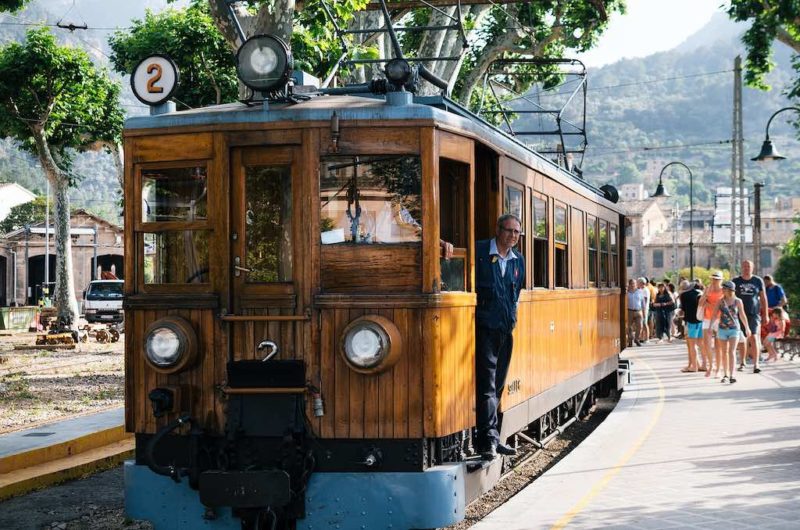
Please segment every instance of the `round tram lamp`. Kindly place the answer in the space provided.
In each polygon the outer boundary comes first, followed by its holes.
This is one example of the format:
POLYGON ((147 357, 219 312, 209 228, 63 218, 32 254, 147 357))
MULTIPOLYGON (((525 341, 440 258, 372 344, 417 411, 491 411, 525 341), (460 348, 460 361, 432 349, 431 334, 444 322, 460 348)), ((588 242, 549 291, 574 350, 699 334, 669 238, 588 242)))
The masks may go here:
POLYGON ((385 66, 385 74, 388 81, 397 87, 402 87, 409 81, 412 75, 412 70, 409 62, 403 59, 396 58, 387 62, 385 66))
POLYGON ((290 49, 284 41, 277 37, 269 35, 257 35, 244 42, 237 53, 237 74, 242 83, 255 91, 262 92, 271 92, 283 88, 288 82, 293 65, 293 61, 290 49))
POLYGON ((388 319, 378 315, 366 315, 353 321, 345 328, 341 341, 341 352, 344 359, 350 368, 357 372, 365 374, 376 374, 387 370, 393 366, 399 358, 402 348, 402 340, 398 329, 395 324, 388 319))
POLYGON ((785 111, 791 110, 800 113, 800 108, 796 107, 785 107, 772 114, 767 123, 765 133, 765 139, 762 145, 760 154, 750 160, 760 162, 776 160, 782 160, 786 158, 778 153, 769 136, 769 128, 772 121, 777 115, 785 111))
POLYGON ((159 372, 169 374, 178 372, 190 366, 197 356, 197 339, 194 329, 188 321, 180 317, 169 316, 158 320, 152 323, 145 332, 144 347, 146 359, 152 368, 159 372))

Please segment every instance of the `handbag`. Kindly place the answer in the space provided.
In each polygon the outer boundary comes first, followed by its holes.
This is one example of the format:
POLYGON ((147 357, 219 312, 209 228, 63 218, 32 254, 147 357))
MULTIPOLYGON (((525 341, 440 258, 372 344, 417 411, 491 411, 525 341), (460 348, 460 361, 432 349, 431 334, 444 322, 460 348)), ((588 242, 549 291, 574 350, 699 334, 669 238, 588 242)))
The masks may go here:
POLYGON ((701 321, 701 323, 704 319, 705 313, 704 306, 705 308, 705 302, 702 304, 698 304, 696 312, 696 320, 701 321))

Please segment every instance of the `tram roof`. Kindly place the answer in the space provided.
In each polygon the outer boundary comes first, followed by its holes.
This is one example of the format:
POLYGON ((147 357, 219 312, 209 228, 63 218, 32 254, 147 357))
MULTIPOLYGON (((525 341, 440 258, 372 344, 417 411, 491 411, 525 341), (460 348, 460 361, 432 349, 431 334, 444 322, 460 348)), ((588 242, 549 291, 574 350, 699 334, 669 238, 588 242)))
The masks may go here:
POLYGON ((428 120, 472 134, 476 138, 491 139, 487 142, 493 147, 518 157, 534 169, 548 175, 558 174, 560 178, 593 193, 594 199, 600 201, 607 207, 619 211, 619 206, 604 199, 602 191, 585 181, 576 177, 514 137, 495 127, 452 100, 441 96, 415 96, 411 104, 390 105, 384 96, 365 94, 361 95, 332 95, 316 97, 295 103, 289 102, 270 102, 266 105, 256 104, 233 103, 154 115, 130 117, 125 122, 125 130, 157 129, 200 126, 223 126, 227 124, 329 121, 335 110, 341 121, 352 120, 399 121, 412 120, 428 120))

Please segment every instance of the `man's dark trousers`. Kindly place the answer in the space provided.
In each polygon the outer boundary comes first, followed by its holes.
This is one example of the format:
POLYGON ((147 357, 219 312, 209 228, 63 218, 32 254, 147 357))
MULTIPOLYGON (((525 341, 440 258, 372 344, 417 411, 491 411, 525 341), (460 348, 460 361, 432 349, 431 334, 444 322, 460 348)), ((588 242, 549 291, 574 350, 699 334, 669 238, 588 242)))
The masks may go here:
POLYGON ((502 330, 489 329, 481 326, 476 326, 476 405, 477 425, 482 427, 477 436, 481 450, 497 445, 501 439, 499 434, 501 415, 498 411, 498 406, 508 372, 513 348, 513 333, 502 330))

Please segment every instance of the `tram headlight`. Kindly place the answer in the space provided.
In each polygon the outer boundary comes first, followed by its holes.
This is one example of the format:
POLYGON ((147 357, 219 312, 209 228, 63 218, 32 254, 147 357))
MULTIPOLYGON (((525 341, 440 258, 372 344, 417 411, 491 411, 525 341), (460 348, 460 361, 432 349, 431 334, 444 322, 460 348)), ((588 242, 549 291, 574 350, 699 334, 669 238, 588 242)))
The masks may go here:
POLYGON ((244 42, 237 52, 237 75, 244 84, 255 91, 268 92, 282 88, 288 81, 293 65, 293 61, 290 49, 284 41, 277 37, 269 35, 257 35, 244 42))
POLYGON ((398 86, 404 85, 411 77, 413 72, 409 63, 403 59, 396 58, 387 62, 384 69, 387 79, 392 83, 398 86))
POLYGON ((151 367, 162 373, 174 373, 189 367, 197 356, 196 335, 190 323, 181 317, 166 317, 152 323, 147 329, 144 339, 144 349, 146 358, 151 367))
POLYGON ((400 334, 396 325, 385 317, 374 315, 367 315, 352 321, 344 330, 341 342, 341 352, 349 367, 355 371, 367 374, 379 373, 387 370, 393 366, 399 358, 402 350, 402 343, 400 334))

